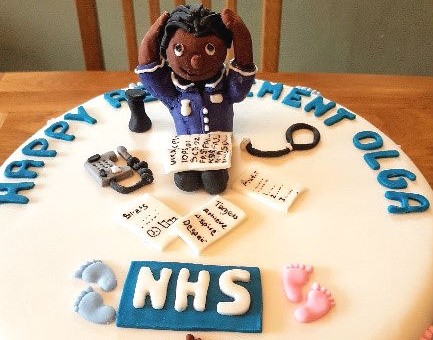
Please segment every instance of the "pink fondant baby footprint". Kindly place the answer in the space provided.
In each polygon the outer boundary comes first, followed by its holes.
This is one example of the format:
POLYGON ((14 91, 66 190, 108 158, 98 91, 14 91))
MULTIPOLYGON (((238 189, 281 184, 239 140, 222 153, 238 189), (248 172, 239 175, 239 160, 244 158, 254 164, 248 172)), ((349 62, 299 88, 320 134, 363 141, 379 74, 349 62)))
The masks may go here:
POLYGON ((292 264, 284 267, 283 278, 283 282, 285 293, 290 302, 297 303, 303 301, 302 289, 304 285, 308 282, 310 274, 313 270, 313 266, 308 266, 301 264, 292 264))
POLYGON ((329 311, 335 304, 334 300, 330 292, 326 288, 321 286, 317 283, 313 283, 312 287, 307 295, 307 299, 304 305, 297 308, 294 313, 296 320, 303 323, 306 323, 318 320, 329 312, 329 311))

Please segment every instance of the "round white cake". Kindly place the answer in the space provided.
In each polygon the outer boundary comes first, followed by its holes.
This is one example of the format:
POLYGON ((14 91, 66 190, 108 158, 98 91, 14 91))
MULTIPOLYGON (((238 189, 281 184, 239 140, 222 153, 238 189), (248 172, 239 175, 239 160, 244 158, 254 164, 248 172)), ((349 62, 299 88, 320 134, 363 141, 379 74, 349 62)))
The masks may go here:
MULTIPOLYGON (((203 340, 228 339, 417 339, 431 321, 433 302, 433 213, 427 202, 432 202, 433 192, 423 176, 398 145, 361 117, 337 104, 333 107, 313 89, 287 87, 257 80, 250 96, 235 106, 230 177, 227 189, 219 196, 212 196, 202 190, 190 193, 179 190, 173 182, 173 175, 166 172, 165 161, 170 139, 174 136, 174 126, 168 110, 158 101, 146 102, 145 107, 153 127, 145 133, 133 133, 127 128, 131 113, 125 100, 118 109, 109 104, 118 97, 99 96, 48 123, 9 157, 1 168, 0 201, 13 200, 0 205, 1 229, 0 243, 2 276, 0 294, 0 337, 6 339, 184 339, 188 332, 203 340), (248 287, 243 291, 263 310, 254 310, 255 327, 243 321, 243 315, 228 315, 240 329, 218 329, 220 315, 210 314, 203 322, 215 321, 215 330, 197 323, 211 306, 200 312, 188 305, 193 321, 183 322, 168 293, 164 308, 169 310, 164 322, 141 328, 118 321, 129 317, 120 302, 131 261, 150 261, 171 266, 176 263, 207 268, 243 267, 259 269, 262 299, 258 300, 248 287), (125 146, 129 153, 147 162, 154 175, 154 182, 128 194, 118 193, 109 186, 103 188, 86 170, 84 163, 93 155, 117 150, 117 146, 125 146), (236 212, 245 214, 225 235, 203 249, 189 242, 185 236, 186 216, 192 216, 215 200, 218 206, 232 204, 236 212), (148 242, 149 234, 128 225, 125 211, 133 215, 139 201, 160 203, 175 214, 177 221, 167 226, 167 239, 148 242), (267 151, 292 148, 285 139, 286 130, 295 123, 306 123, 320 131, 320 143, 308 151, 293 150, 282 157, 262 158, 251 155, 240 147, 243 138, 249 138, 254 148, 267 151), (88 285, 100 297, 103 305, 117 313, 117 323, 99 324, 92 322, 92 314, 80 302, 88 285), (102 261, 104 268, 116 278, 117 287, 105 292, 99 283, 73 274, 84 264, 95 259, 102 261), (278 205, 278 188, 293 188, 292 205, 278 205), (298 291, 297 300, 288 296, 290 288, 298 291), (36 146, 34 140, 46 139, 48 145, 36 146), (298 282, 290 275, 289 270, 298 271, 298 282), (48 158, 48 150, 55 150, 57 155, 48 158), (70 140, 58 139, 64 135, 75 136, 70 140), (408 183, 406 188, 401 188, 401 181, 408 183), (315 291, 321 294, 319 298, 312 296, 315 291), (245 185, 258 179, 254 186, 245 185)), ((312 133, 304 129, 294 134, 295 141, 311 143, 312 133)), ((118 182, 125 186, 137 182, 139 176, 133 170, 133 177, 118 182)), ((207 292, 208 300, 216 292, 212 283, 207 292)), ((115 163, 120 167, 127 163, 120 157, 115 163)))

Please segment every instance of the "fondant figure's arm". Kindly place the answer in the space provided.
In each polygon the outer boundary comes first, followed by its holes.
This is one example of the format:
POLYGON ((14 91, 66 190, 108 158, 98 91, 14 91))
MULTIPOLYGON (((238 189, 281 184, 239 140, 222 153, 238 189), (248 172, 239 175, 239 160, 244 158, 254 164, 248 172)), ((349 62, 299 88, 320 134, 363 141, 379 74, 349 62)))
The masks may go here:
POLYGON ((159 37, 160 33, 164 28, 165 24, 171 15, 167 12, 164 12, 151 26, 147 33, 145 35, 142 41, 140 46, 138 60, 140 64, 149 64, 153 62, 160 62, 160 54, 159 37))
POLYGON ((253 60, 252 39, 249 31, 246 25, 239 16, 229 9, 224 9, 221 13, 221 17, 224 24, 232 33, 233 37, 234 59, 236 67, 247 70, 254 70, 255 68, 253 60))
POLYGON ((224 24, 232 33, 234 54, 234 58, 230 63, 230 70, 228 75, 229 87, 228 85, 229 91, 228 95, 230 100, 233 102, 239 102, 245 99, 252 86, 257 69, 253 61, 252 39, 249 31, 247 27, 240 17, 229 9, 224 9, 221 13, 221 17, 224 24))
POLYGON ((164 12, 155 22, 144 36, 140 46, 138 59, 139 64, 135 71, 139 76, 140 80, 147 91, 156 98, 160 100, 170 109, 177 98, 177 92, 171 80, 171 71, 165 63, 165 60, 161 59, 160 52, 160 44, 159 39, 160 35, 164 29, 166 23, 170 16, 169 12, 164 12))

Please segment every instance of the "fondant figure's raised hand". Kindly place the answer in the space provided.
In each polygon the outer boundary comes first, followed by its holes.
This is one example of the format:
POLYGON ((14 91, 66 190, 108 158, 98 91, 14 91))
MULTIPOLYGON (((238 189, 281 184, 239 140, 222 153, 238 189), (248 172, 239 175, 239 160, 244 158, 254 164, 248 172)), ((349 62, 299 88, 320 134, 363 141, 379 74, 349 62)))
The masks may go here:
POLYGON ((229 9, 224 9, 221 13, 221 18, 224 24, 232 33, 234 53, 234 56, 236 64, 237 65, 242 68, 254 68, 253 59, 252 41, 250 33, 247 27, 241 18, 241 17, 229 9))
POLYGON ((151 26, 148 31, 145 35, 142 41, 140 46, 138 60, 140 64, 147 64, 152 62, 159 61, 160 55, 160 51, 159 40, 160 34, 170 16, 169 12, 164 12, 151 26))

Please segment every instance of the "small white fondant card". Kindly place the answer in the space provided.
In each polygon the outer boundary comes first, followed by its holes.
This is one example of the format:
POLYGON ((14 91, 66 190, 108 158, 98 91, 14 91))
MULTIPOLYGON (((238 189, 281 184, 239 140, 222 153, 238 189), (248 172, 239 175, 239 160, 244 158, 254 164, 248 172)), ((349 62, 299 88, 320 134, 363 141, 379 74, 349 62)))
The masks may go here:
POLYGON ((178 219, 180 215, 173 211, 160 201, 149 194, 146 194, 130 203, 116 214, 116 219, 146 242, 149 245, 159 250, 163 250, 168 244, 174 240, 177 236, 173 231, 173 225, 178 219))
POLYGON ((197 256, 207 247, 219 239, 230 231, 244 220, 246 216, 245 212, 228 200, 220 196, 216 196, 207 203, 204 206, 181 218, 175 223, 174 228, 178 234, 188 245, 192 249, 197 256))
POLYGON ((232 145, 231 132, 211 132, 204 134, 179 135, 172 138, 168 147, 168 153, 166 159, 166 164, 165 169, 166 173, 192 170, 203 171, 230 168, 231 164, 232 145))
POLYGON ((282 179, 276 177, 271 174, 256 170, 248 170, 241 174, 239 178, 234 181, 233 188, 249 196, 282 212, 287 212, 289 208, 297 197, 302 191, 301 187, 291 185, 282 179))

